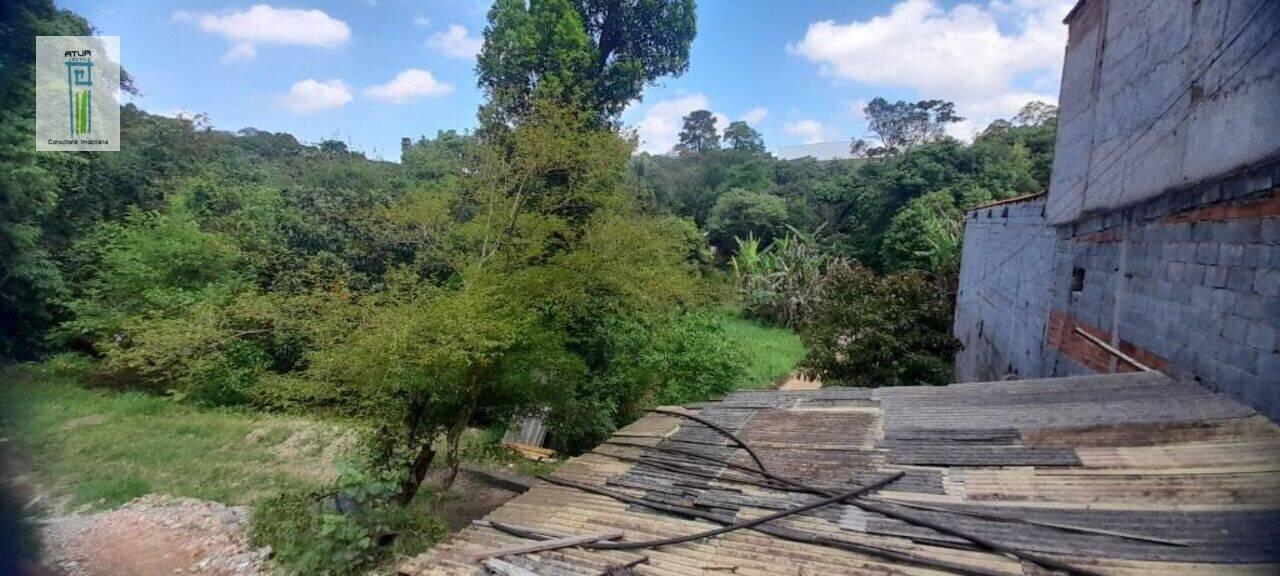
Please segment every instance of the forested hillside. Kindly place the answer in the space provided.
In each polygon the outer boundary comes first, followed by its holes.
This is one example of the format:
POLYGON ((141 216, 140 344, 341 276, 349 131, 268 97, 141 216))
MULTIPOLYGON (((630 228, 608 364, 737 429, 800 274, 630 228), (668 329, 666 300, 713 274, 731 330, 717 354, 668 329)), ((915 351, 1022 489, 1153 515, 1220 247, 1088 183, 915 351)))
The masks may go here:
MULTIPOLYGON (((486 98, 475 129, 405 137, 399 163, 370 160, 340 141, 303 143, 287 133, 214 129, 204 116, 168 118, 125 105, 119 153, 34 153, 32 38, 39 35, 90 33, 88 22, 43 0, 20 0, 5 7, 0 62, 0 355, 7 360, 83 365, 85 387, 143 392, 188 405, 337 419, 363 432, 359 479, 373 510, 411 502, 431 466, 457 467, 461 440, 468 428, 499 429, 519 417, 546 412, 551 447, 573 454, 591 447, 650 407, 710 399, 752 382, 761 372, 724 319, 726 309, 799 332, 809 350, 803 369, 833 385, 944 384, 950 377, 952 295, 965 207, 1045 188, 1050 164, 1056 111, 1034 103, 1015 119, 994 123, 970 143, 943 135, 956 115, 945 102, 873 102, 866 108, 874 133, 851 144, 859 159, 777 161, 756 131, 741 121, 721 128, 705 110, 688 116, 680 145, 669 155, 635 154, 635 136, 618 118, 651 82, 686 71, 695 28, 692 0, 631 3, 499 0, 490 11, 476 71, 486 98)), ((269 505, 263 518, 289 518, 294 530, 317 530, 332 519, 296 519, 298 500, 285 498, 269 505)), ((318 559, 278 544, 282 560, 305 568, 318 559)), ((343 515, 358 541, 375 529, 343 515)), ((374 555, 365 549, 350 562, 356 567, 374 555)), ((294 537, 267 530, 267 540, 294 537)))

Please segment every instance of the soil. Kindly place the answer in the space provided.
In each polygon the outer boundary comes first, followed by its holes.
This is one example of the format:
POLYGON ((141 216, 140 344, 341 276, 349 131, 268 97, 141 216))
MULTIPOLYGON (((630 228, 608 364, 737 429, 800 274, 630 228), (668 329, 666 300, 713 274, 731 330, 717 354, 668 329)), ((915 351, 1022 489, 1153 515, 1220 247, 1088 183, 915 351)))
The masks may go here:
POLYGON ((270 575, 269 548, 252 549, 246 534, 249 517, 248 508, 198 500, 150 495, 134 500, 115 510, 86 514, 77 513, 55 516, 43 520, 44 564, 68 576, 91 576, 125 574, 140 576, 168 576, 176 574, 228 575, 270 575))
MULTIPOLYGON (((114 510, 94 513, 75 513, 52 516, 41 521, 45 565, 56 573, 68 576, 112 576, 122 574, 134 576, 169 576, 177 574, 192 574, 218 576, 252 576, 273 574, 269 548, 253 549, 248 540, 249 508, 242 506, 231 506, 195 499, 149 495, 134 500, 114 510)), ((497 486, 483 474, 461 470, 439 513, 453 531, 459 530, 516 496, 517 492, 497 486)), ((428 485, 439 485, 446 471, 436 469, 427 479, 428 485)))
POLYGON ((822 382, 816 379, 810 380, 805 378, 797 373, 792 375, 781 384, 777 389, 784 390, 812 390, 822 388, 822 382))
MULTIPOLYGON (((441 519, 447 523, 451 532, 455 532, 469 525, 472 521, 477 520, 519 494, 498 486, 484 476, 462 469, 445 499, 443 507, 439 514, 441 519)), ((427 486, 439 486, 446 474, 445 469, 431 471, 426 480, 427 486)))

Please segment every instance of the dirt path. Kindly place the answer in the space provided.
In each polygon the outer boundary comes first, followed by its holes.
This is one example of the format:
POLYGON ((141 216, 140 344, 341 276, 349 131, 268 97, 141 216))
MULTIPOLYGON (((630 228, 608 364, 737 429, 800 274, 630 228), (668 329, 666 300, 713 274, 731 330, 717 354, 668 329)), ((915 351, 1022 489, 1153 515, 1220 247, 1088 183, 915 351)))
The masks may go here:
POLYGON ((267 549, 251 549, 246 533, 250 513, 246 507, 232 507, 206 501, 150 495, 134 500, 117 509, 105 512, 54 516, 43 521, 44 561, 46 565, 68 576, 90 576, 126 574, 137 576, 170 576, 176 574, 195 574, 229 576, 270 574, 267 549))
POLYGON ((822 382, 816 379, 812 380, 806 379, 797 373, 788 378, 783 384, 779 386, 778 390, 812 390, 822 388, 822 382))

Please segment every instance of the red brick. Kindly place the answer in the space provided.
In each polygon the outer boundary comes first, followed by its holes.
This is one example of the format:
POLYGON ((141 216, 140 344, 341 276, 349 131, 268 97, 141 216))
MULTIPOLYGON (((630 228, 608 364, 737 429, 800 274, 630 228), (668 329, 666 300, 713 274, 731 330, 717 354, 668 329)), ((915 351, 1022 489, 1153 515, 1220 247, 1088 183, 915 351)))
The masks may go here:
POLYGON ((1164 223, 1186 223, 1206 221, 1222 221, 1240 219, 1253 219, 1280 216, 1280 188, 1275 188, 1271 197, 1255 201, 1236 204, 1220 205, 1191 210, 1164 217, 1160 221, 1164 223))
MULTIPOLYGON (((1078 328, 1104 342, 1111 342, 1111 337, 1109 332, 1080 321, 1056 309, 1051 309, 1047 329, 1047 342, 1050 347, 1097 373, 1109 373, 1114 355, 1074 331, 1078 328)), ((1121 340, 1119 346, 1120 350, 1140 362, 1162 372, 1168 368, 1167 360, 1148 350, 1139 347, 1128 341, 1121 340)), ((1116 359, 1116 372, 1132 372, 1138 370, 1126 362, 1116 359)))

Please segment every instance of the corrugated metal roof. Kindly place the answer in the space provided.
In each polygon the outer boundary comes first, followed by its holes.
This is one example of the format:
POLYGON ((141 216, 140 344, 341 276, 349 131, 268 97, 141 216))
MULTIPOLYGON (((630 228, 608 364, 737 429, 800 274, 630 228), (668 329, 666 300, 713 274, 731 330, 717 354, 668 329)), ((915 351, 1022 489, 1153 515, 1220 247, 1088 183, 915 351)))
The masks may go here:
MULTIPOLYGON (((731 431, 755 450, 768 469, 783 477, 843 492, 902 470, 906 476, 861 500, 868 507, 834 504, 769 522, 772 534, 743 530, 691 542, 629 551, 558 550, 505 559, 529 572, 549 576, 579 574, 711 575, 946 574, 944 570, 823 545, 796 542, 774 534, 800 534, 882 549, 995 574, 1046 574, 1044 568, 973 545, 977 538, 1102 574, 1280 574, 1280 427, 1220 394, 1156 374, 1136 374, 923 387, 735 393, 721 402, 697 404, 697 415, 731 431), (928 527, 931 522, 953 530, 947 534, 928 527)), ((753 459, 707 426, 678 416, 651 414, 618 432, 611 441, 561 467, 556 476, 641 499, 639 504, 544 482, 491 513, 485 520, 574 535, 622 528, 627 542, 686 535, 761 516, 814 501, 819 496, 788 490, 751 473, 753 459), (706 513, 711 520, 684 518, 640 504, 648 502, 706 513)), ((471 558, 478 552, 530 542, 477 523, 400 568, 408 575, 478 575, 490 573, 471 558)))

